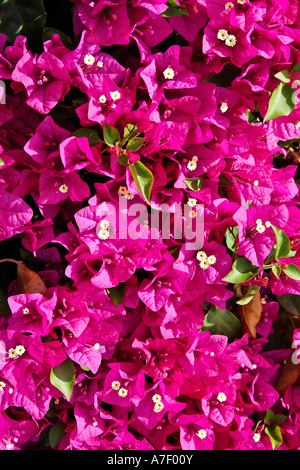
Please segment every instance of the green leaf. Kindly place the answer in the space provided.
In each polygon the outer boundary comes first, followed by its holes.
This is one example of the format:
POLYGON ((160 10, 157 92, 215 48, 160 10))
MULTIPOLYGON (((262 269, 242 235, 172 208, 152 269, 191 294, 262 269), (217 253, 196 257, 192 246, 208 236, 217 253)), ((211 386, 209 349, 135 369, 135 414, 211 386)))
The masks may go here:
POLYGON ((136 161, 134 164, 129 167, 133 178, 139 192, 148 204, 150 204, 150 200, 153 183, 153 175, 149 169, 140 161, 136 161))
POLYGON ((79 129, 78 129, 72 133, 72 136, 79 137, 85 137, 88 139, 90 146, 93 146, 98 144, 102 141, 101 140, 98 133, 95 130, 86 128, 81 128, 79 129))
POLYGON ((291 79, 290 76, 290 72, 288 70, 284 70, 279 72, 274 75, 275 77, 276 78, 284 83, 289 83, 291 79))
POLYGON ((290 278, 299 281, 300 279, 300 272, 299 267, 293 264, 289 264, 287 268, 283 269, 284 273, 290 278))
POLYGON ((199 178, 190 178, 182 180, 184 181, 184 182, 190 190, 197 192, 201 190, 202 186, 202 177, 197 177, 199 178))
POLYGON ((139 133, 138 127, 134 125, 129 123, 124 129, 124 133, 123 135, 126 140, 129 136, 134 137, 139 133))
POLYGON ((295 106, 295 95, 294 91, 292 87, 282 82, 280 82, 277 87, 273 92, 270 99, 267 112, 265 116, 264 121, 265 122, 271 119, 274 119, 281 116, 286 116, 290 114, 293 110, 295 106))
POLYGON ((128 160, 129 158, 127 154, 125 153, 120 153, 122 154, 118 157, 118 161, 120 165, 125 166, 129 166, 129 162, 128 160))
POLYGON ((285 294, 283 295, 276 295, 277 299, 283 308, 287 311, 296 316, 300 316, 300 296, 297 294, 285 294))
POLYGON ((188 15, 188 10, 187 12, 186 8, 182 7, 174 0, 168 0, 167 5, 168 6, 167 10, 163 13, 160 15, 163 17, 168 17, 179 16, 188 15))
POLYGON ((140 137, 138 138, 134 138, 129 141, 126 147, 126 149, 133 152, 138 150, 143 144, 145 140, 144 138, 140 137))
POLYGON ((0 0, 0 33, 7 35, 8 41, 12 43, 18 35, 23 35, 27 37, 29 49, 33 48, 38 44, 42 44, 42 35, 46 21, 46 12, 42 0, 0 0))
POLYGON ((241 331, 241 324, 238 318, 233 315, 229 310, 223 310, 213 305, 205 316, 203 326, 201 331, 205 331, 207 330, 212 334, 218 334, 227 336, 229 340, 233 340, 238 337, 241 331))
POLYGON ((279 426, 274 426, 276 425, 272 426, 269 426, 264 429, 265 432, 269 437, 271 441, 273 449, 274 450, 282 444, 282 437, 281 432, 279 426))
POLYGON ((251 279, 259 272, 259 268, 251 263, 247 258, 243 257, 238 257, 234 262, 232 266, 232 270, 223 278, 223 280, 234 284, 238 283, 242 283, 246 282, 251 279))
POLYGON ((244 297, 236 302, 236 303, 240 305, 244 305, 248 304, 251 300, 256 294, 259 290, 259 287, 254 285, 253 286, 249 286, 249 289, 244 297))
POLYGON ((112 126, 111 126, 105 122, 104 121, 103 131, 104 135, 104 139, 106 143, 109 147, 113 147, 118 143, 120 142, 120 135, 118 129, 112 126))
POLYGON ((5 165, 5 163, 1 157, 0 158, 0 167, 5 165))
POLYGON ((50 381, 52 385, 60 390, 65 396, 68 401, 70 400, 75 379, 75 368, 74 364, 70 359, 66 359, 65 361, 51 369, 50 376, 50 381))
POLYGON ((281 258, 287 257, 290 252, 290 243, 289 239, 286 234, 279 229, 273 225, 272 226, 273 230, 275 234, 276 241, 276 245, 275 258, 277 260, 281 258))
POLYGON ((236 241, 236 240, 238 237, 238 226, 234 226, 227 229, 225 233, 225 237, 226 245, 231 251, 235 252, 237 248, 236 241))
POLYGON ((64 423, 60 422, 61 423, 57 423, 52 426, 51 427, 49 431, 49 437, 48 435, 49 440, 49 444, 52 449, 54 449, 61 441, 64 435, 64 423))
POLYGON ((116 307, 118 307, 122 301, 125 295, 126 289, 126 287, 124 283, 119 283, 116 287, 108 288, 106 290, 109 296, 113 302, 116 307))
POLYGON ((285 421, 287 417, 286 415, 280 414, 274 414, 272 410, 270 408, 268 411, 267 409, 266 416, 264 422, 269 425, 269 424, 273 424, 278 425, 285 421))
POLYGON ((274 275, 278 278, 280 277, 281 271, 281 267, 277 265, 273 265, 271 269, 274 275))

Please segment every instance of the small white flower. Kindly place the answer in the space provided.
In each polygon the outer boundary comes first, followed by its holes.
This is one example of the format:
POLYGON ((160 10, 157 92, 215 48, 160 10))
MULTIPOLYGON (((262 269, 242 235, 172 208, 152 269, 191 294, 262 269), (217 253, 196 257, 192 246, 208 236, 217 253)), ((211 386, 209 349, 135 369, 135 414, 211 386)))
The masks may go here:
POLYGON ((23 345, 20 345, 16 346, 15 350, 16 354, 20 356, 24 354, 26 350, 23 345))
POLYGON ((23 314, 25 315, 29 313, 29 310, 26 306, 23 310, 23 314))
POLYGON ((197 167, 197 162, 195 160, 191 160, 193 161, 189 161, 187 164, 187 168, 191 171, 194 171, 197 167))
POLYGON ((195 162, 198 162, 198 157, 197 156, 193 156, 191 160, 195 162))
POLYGON ((122 95, 118 92, 120 91, 113 91, 115 92, 110 92, 110 95, 113 101, 119 100, 121 96, 122 95))
POLYGON ((270 221, 266 221, 265 223, 265 227, 269 228, 271 226, 271 222, 270 221))
POLYGON ((216 257, 214 255, 210 255, 207 259, 207 260, 210 266, 211 265, 212 265, 216 263, 216 257))
POLYGON ((155 403, 160 403, 162 400, 161 396, 158 394, 154 394, 152 397, 152 401, 155 403))
POLYGON ((120 389, 120 385, 121 385, 119 381, 113 381, 111 385, 112 389, 114 390, 118 390, 120 389))
POLYGON ((218 397, 217 395, 217 399, 219 402, 223 402, 226 401, 227 397, 225 393, 223 392, 219 392, 218 397))
POLYGON ((9 357, 12 358, 16 357, 17 355, 17 354, 14 348, 10 348, 8 352, 9 357))
POLYGON ((197 214, 195 210, 193 208, 189 213, 189 217, 192 218, 196 218, 197 214))
POLYGON ((207 258, 207 256, 205 252, 203 251, 199 251, 196 256, 198 261, 206 260, 207 258))
POLYGON ((224 29, 220 29, 218 32, 217 37, 219 40, 225 41, 227 39, 228 35, 228 31, 224 29))
POLYGON ((6 383, 2 381, 0 381, 0 391, 2 391, 6 385, 6 383))
POLYGON ((255 442, 259 442, 261 437, 262 436, 258 433, 255 433, 253 436, 253 438, 255 442))
POLYGON ((221 112, 224 113, 228 110, 228 105, 225 101, 221 103, 220 108, 221 112))
POLYGON ((67 193, 68 191, 68 186, 64 184, 59 187, 59 191, 62 193, 67 193))
POLYGON ((203 260, 200 262, 200 267, 205 270, 210 266, 210 265, 207 259, 203 260))
POLYGON ((128 393, 128 390, 124 388, 120 388, 118 392, 118 395, 123 398, 124 397, 126 397, 128 393))
POLYGON ((163 74, 165 79, 173 79, 175 75, 175 74, 174 70, 170 67, 168 67, 164 70, 163 74))
POLYGON ((102 68, 103 66, 103 62, 102 61, 98 61, 97 63, 97 67, 102 68))
POLYGON ((100 344, 99 343, 95 343, 93 347, 95 350, 99 350, 100 346, 100 344))
POLYGON ((198 201, 194 198, 189 198, 188 202, 187 203, 191 208, 192 206, 192 208, 196 206, 197 202, 198 201))
POLYGON ((97 231, 97 235, 99 239, 103 240, 107 240, 109 237, 109 231, 104 229, 99 229, 101 230, 97 231))
POLYGON ((253 183, 253 185, 257 187, 259 184, 258 180, 255 180, 253 183))
POLYGON ((107 230, 109 226, 109 221, 105 220, 107 219, 103 219, 100 221, 100 225, 101 229, 107 230))
POLYGON ((107 99, 105 95, 101 95, 99 98, 99 102, 102 104, 106 103, 107 99))
POLYGON ((262 219, 257 219, 256 222, 257 225, 262 224, 262 219))
POLYGON ((84 63, 87 65, 91 65, 90 66, 94 64, 95 60, 95 57, 93 55, 89 54, 87 54, 84 59, 84 63))
POLYGON ((161 402, 156 402, 154 406, 154 411, 157 413, 163 410, 164 408, 164 404, 161 402))
POLYGON ((234 6, 232 2, 227 2, 225 5, 225 9, 229 9, 234 8, 234 6))
POLYGON ((264 225, 262 224, 257 224, 256 229, 259 233, 263 233, 265 230, 266 229, 264 225))
POLYGON ((198 438, 199 437, 201 439, 202 439, 206 438, 207 434, 206 430, 205 429, 201 429, 199 430, 198 430, 196 434, 198 438))
POLYGON ((237 3, 240 4, 245 4, 246 2, 246 0, 237 0, 237 3))
POLYGON ((233 35, 228 35, 225 41, 225 44, 230 47, 234 47, 235 46, 237 41, 235 36, 233 35))

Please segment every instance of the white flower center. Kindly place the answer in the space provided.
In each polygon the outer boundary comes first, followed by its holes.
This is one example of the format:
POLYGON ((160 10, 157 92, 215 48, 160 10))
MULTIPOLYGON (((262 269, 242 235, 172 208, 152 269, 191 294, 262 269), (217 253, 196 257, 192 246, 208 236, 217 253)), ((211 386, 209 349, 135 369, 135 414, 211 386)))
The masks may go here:
POLYGON ((255 442, 259 442, 261 437, 259 433, 255 433, 253 436, 253 438, 255 442))
POLYGON ((123 398, 124 397, 126 397, 128 393, 128 390, 124 388, 120 388, 118 392, 118 395, 123 398))
POLYGON ((226 401, 227 397, 225 393, 224 392, 220 392, 217 397, 217 399, 219 402, 223 402, 226 401))
POLYGON ((93 65, 95 61, 95 57, 93 55, 89 54, 87 54, 84 59, 84 63, 87 65, 93 65))
POLYGON ((101 95, 99 98, 99 102, 103 104, 106 103, 107 99, 105 95, 101 95))
POLYGON ((154 407, 154 411, 157 413, 163 410, 164 408, 164 404, 162 402, 158 402, 156 403, 155 403, 154 407))
POLYGON ((68 186, 64 184, 59 187, 59 191, 62 193, 67 193, 68 191, 68 186))
POLYGON ((228 35, 225 41, 225 44, 230 47, 234 47, 237 41, 235 36, 233 35, 228 35))
POLYGON ((220 106, 220 109, 222 113, 225 113, 228 109, 228 104, 226 102, 222 102, 220 106))
POLYGON ((202 439, 206 438, 207 434, 206 430, 205 429, 201 429, 197 431, 196 435, 201 439, 202 439))
POLYGON ((228 31, 224 29, 220 29, 218 32, 217 37, 219 40, 225 41, 227 39, 228 35, 228 31))
POLYGON ((113 381, 111 385, 112 389, 114 390, 118 390, 120 389, 120 385, 121 385, 119 381, 113 381))
POLYGON ((110 95, 113 101, 115 101, 119 99, 120 99, 121 95, 120 95, 119 91, 113 91, 115 92, 110 92, 110 95))
POLYGON ((170 67, 168 67, 164 70, 163 74, 165 79, 173 79, 175 75, 175 74, 174 70, 170 67))

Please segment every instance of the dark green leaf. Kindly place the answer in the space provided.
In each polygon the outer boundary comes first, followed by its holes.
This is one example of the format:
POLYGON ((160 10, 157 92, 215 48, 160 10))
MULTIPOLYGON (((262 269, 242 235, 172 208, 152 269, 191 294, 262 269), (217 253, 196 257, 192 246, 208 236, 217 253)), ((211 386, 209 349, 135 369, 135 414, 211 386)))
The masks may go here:
POLYGON ((50 380, 51 384, 60 390, 65 396, 68 401, 70 400, 72 392, 75 379, 75 368, 74 364, 70 359, 66 359, 66 360, 57 366, 51 369, 50 376, 50 380))
POLYGON ((120 165, 125 166, 129 166, 128 155, 126 153, 122 153, 118 158, 118 161, 120 165))
POLYGON ((286 415, 280 414, 274 414, 272 410, 270 408, 268 411, 267 409, 265 420, 264 420, 266 424, 273 424, 278 425, 285 421, 287 417, 286 415))
POLYGON ((287 268, 283 269, 284 273, 290 278, 299 281, 300 279, 300 272, 299 267, 293 264, 289 264, 287 268))
POLYGON ((104 139, 106 143, 109 147, 113 147, 118 143, 120 142, 120 135, 118 129, 112 126, 111 126, 105 122, 104 123, 103 131, 104 135, 104 139))
POLYGON ((163 13, 160 15, 164 17, 168 17, 179 16, 188 15, 188 10, 187 12, 186 8, 182 7, 174 0, 168 0, 167 5, 168 6, 167 10, 163 13))
POLYGON ((232 270, 223 279, 223 280, 234 284, 238 283, 242 283, 246 282, 251 279, 259 272, 259 268, 251 263, 247 258, 243 257, 238 257, 232 266, 232 270))
POLYGON ((238 318, 233 315, 229 310, 223 310, 213 305, 205 316, 203 326, 201 330, 202 331, 208 330, 211 334, 218 334, 227 336, 229 340, 233 340, 238 337, 241 331, 241 324, 238 318))
POLYGON ((133 152, 138 150, 143 144, 145 140, 144 138, 140 137, 138 138, 134 138, 129 141, 126 147, 126 149, 133 152))
POLYGON ((139 192, 148 204, 150 204, 150 200, 153 183, 153 176, 150 170, 140 161, 136 161, 134 164, 129 167, 133 178, 139 192))
POLYGON ((182 180, 184 181, 184 182, 190 190, 197 192, 201 190, 202 186, 202 177, 197 177, 199 178, 191 178, 182 180))
POLYGON ((62 439, 64 435, 64 423, 60 422, 53 425, 50 429, 48 439, 49 437, 49 444, 52 449, 53 449, 59 444, 62 439))
POLYGON ((238 237, 238 226, 234 226, 227 229, 225 233, 225 237, 226 245, 231 251, 235 252, 237 248, 236 241, 236 240, 238 237))
POLYGON ((281 267, 277 265, 273 265, 271 269, 274 275, 278 278, 280 277, 281 271, 281 267))
POLYGON ((277 260, 288 256, 290 252, 290 243, 289 239, 285 233, 276 227, 272 225, 273 230, 275 234, 276 240, 276 244, 275 259, 277 260))
POLYGON ((109 296, 113 302, 116 307, 118 307, 122 301, 125 295, 126 289, 126 287, 124 283, 120 283, 115 287, 114 287, 106 289, 107 292, 109 296))
POLYGON ((265 432, 269 437, 271 441, 272 445, 272 446, 274 450, 282 444, 282 437, 281 432, 279 426, 274 426, 269 426, 265 428, 265 432))
POLYGON ((296 294, 287 294, 283 295, 278 295, 276 296, 279 302, 285 310, 294 315, 299 316, 300 316, 300 296, 296 294))
POLYGON ((273 92, 270 99, 267 112, 265 116, 264 121, 265 122, 271 119, 274 119, 281 116, 286 116, 290 114, 293 110, 295 106, 295 95, 294 91, 292 87, 282 82, 280 82, 277 87, 273 92))
POLYGON ((76 137, 85 137, 88 139, 90 146, 93 146, 98 144, 102 141, 101 140, 97 132, 94 130, 86 128, 80 128, 73 132, 72 135, 76 137))
POLYGON ((12 43, 18 35, 22 35, 26 36, 28 40, 29 48, 36 46, 36 42, 42 43, 42 33, 44 29, 46 20, 46 12, 42 0, 0 0, 0 33, 7 35, 8 41, 12 43))

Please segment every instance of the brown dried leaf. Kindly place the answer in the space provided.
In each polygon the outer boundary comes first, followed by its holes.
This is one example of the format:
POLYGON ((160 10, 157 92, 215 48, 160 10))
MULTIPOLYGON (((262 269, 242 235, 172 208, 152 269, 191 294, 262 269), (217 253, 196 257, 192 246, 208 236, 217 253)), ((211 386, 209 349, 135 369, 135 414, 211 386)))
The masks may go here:
MULTIPOLYGON (((242 305, 237 306, 239 316, 241 321, 243 332, 248 334, 250 339, 256 339, 257 336, 256 331, 256 327, 261 317, 262 312, 262 308, 260 292, 258 291, 250 301, 248 304, 242 305)), ((249 288, 248 286, 241 286, 241 296, 243 297, 247 292, 249 288)))
POLYGON ((295 363, 292 361, 292 357, 289 357, 284 365, 283 369, 280 375, 275 388, 280 393, 286 390, 288 387, 296 382, 300 374, 300 365, 299 363, 295 363))
POLYGON ((47 289, 46 285, 38 273, 35 272, 26 267, 24 263, 20 261, 17 266, 18 287, 19 293, 24 293, 29 294, 36 293, 45 294, 47 289))

